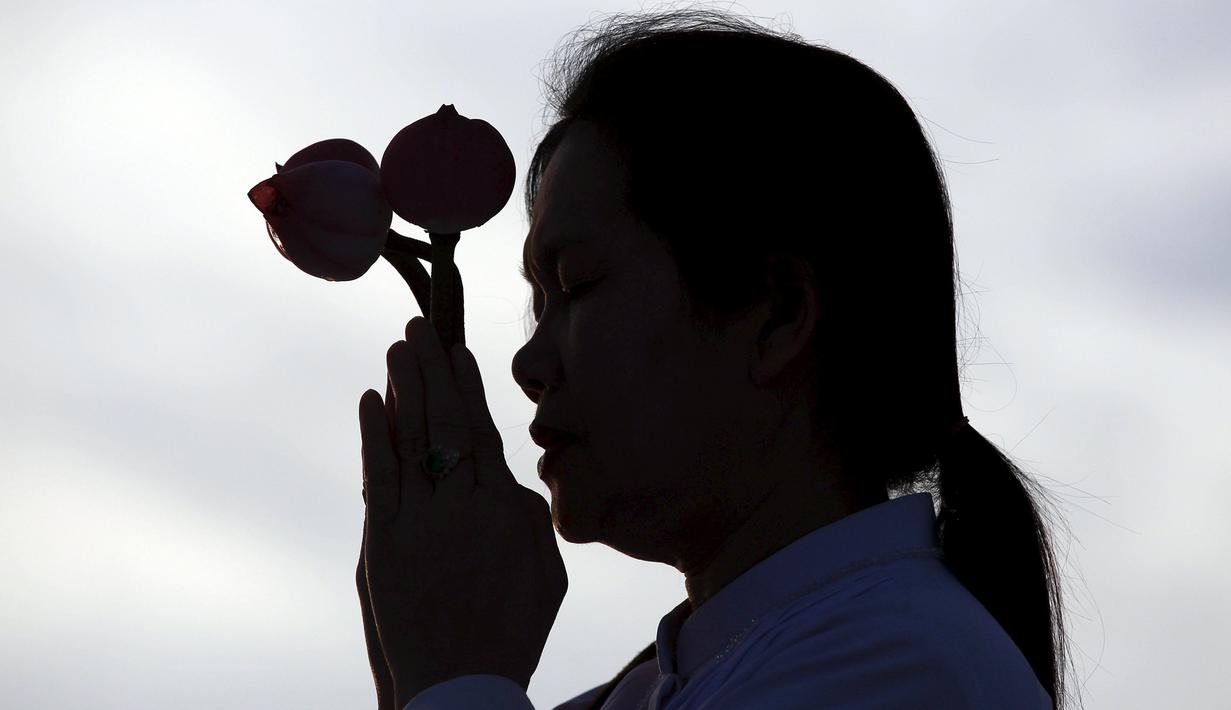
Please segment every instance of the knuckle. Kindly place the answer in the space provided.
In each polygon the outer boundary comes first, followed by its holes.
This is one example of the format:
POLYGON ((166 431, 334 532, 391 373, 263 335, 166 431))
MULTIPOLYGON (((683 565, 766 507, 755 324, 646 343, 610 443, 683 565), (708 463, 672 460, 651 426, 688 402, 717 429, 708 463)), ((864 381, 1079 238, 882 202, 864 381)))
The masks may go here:
POLYGON ((417 451, 425 445, 425 438, 420 434, 408 431, 403 428, 399 428, 397 435, 397 445, 400 453, 404 456, 411 454, 417 451))
POLYGON ((385 465, 365 465, 363 471, 363 483, 365 500, 374 494, 379 495, 380 491, 386 489, 395 478, 397 470, 393 467, 385 465))
POLYGON ((384 523, 386 510, 391 507, 399 494, 399 482, 395 474, 388 474, 377 485, 369 484, 369 493, 366 506, 373 523, 384 523))
POLYGON ((429 423, 429 427, 432 432, 441 436, 446 437, 445 442, 450 441, 458 441, 469 434, 469 427, 458 424, 455 418, 446 416, 435 416, 430 419, 429 423))

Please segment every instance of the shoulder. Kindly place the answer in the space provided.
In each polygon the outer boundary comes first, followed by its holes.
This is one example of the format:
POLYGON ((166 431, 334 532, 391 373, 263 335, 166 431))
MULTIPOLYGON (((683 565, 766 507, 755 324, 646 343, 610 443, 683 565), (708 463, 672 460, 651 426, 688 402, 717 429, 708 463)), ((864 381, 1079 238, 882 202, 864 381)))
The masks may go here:
MULTIPOLYGON (((835 588, 800 598, 748 640, 750 649, 724 685, 750 702, 778 688, 792 688, 810 698, 828 697, 835 707, 1001 708, 1050 709, 1050 702, 1027 660, 993 617, 939 560, 922 559, 865 569, 835 588)), ((781 707, 793 707, 791 698, 783 697, 781 707)))

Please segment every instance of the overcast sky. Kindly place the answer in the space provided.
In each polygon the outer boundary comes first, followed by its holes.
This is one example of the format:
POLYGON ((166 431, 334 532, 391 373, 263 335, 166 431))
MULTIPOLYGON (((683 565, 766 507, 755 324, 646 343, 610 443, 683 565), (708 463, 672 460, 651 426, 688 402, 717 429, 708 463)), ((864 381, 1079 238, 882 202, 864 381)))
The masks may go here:
MULTIPOLYGON (((7 708, 357 708, 374 704, 353 577, 363 522, 358 400, 367 387, 384 392, 386 350, 418 311, 403 281, 383 259, 357 281, 332 283, 306 276, 277 253, 245 192, 301 147, 331 137, 353 138, 378 157, 397 130, 447 104, 500 130, 518 162, 515 193, 497 218, 464 234, 455 256, 466 283, 467 345, 477 356, 511 468, 522 484, 550 496, 534 471, 541 450, 526 436, 535 408, 510 377, 511 356, 524 342, 527 289, 516 272, 528 224, 521 202, 524 172, 544 127, 541 83, 552 48, 585 23, 638 4, 571 2, 135 2, 5 2, 0 34, 0 477, 0 704, 7 708)), ((964 281, 965 407, 971 421, 1055 493, 1069 527, 1056 530, 1080 686, 1088 708, 1226 708, 1231 650, 1231 551, 1230 278, 1231 93, 1230 6, 1217 2, 748 2, 733 10, 851 54, 890 78, 922 115, 946 164, 964 281)), ((611 677, 654 637, 659 619, 687 595, 676 569, 560 541, 571 584, 528 694, 544 710, 611 677)), ((395 215, 394 230, 421 235, 395 215)))

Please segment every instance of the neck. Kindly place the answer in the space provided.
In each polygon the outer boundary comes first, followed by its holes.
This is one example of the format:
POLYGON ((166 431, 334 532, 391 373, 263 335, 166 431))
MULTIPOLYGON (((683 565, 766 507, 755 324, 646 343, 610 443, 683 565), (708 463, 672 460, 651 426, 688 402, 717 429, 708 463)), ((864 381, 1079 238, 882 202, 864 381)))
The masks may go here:
POLYGON ((815 469, 810 476, 781 478, 751 509, 749 513, 727 537, 716 546, 708 559, 685 570, 685 584, 692 609, 697 609, 724 587, 749 569, 806 534, 865 508, 888 500, 884 490, 859 498, 848 487, 829 484, 817 479, 815 469))

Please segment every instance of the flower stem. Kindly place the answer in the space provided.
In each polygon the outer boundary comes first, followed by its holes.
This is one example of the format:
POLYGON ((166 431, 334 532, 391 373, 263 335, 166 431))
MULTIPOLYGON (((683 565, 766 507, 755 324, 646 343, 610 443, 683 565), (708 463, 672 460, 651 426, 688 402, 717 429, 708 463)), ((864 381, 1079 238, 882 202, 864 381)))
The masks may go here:
MULTIPOLYGON (((381 255, 394 267, 407 283, 424 317, 432 320, 446 352, 453 343, 465 343, 464 328, 464 310, 463 287, 460 273, 452 259, 452 246, 445 260, 451 265, 453 290, 451 301, 454 306, 450 310, 453 317, 451 328, 454 334, 452 342, 446 343, 446 336, 442 331, 440 319, 432 319, 432 303, 437 300, 434 290, 443 286, 445 272, 441 272, 440 284, 436 285, 420 261, 437 264, 433 254, 436 240, 430 243, 404 236, 390 229, 385 246, 381 255)), ((459 235, 454 234, 454 247, 459 235)), ((433 275, 437 271, 434 266, 433 275)))
POLYGON ((385 246, 381 254, 397 271, 407 283, 424 317, 430 319, 430 278, 427 271, 418 260, 422 259, 430 262, 430 244, 400 235, 390 228, 385 246))
POLYGON ((429 233, 431 248, 432 277, 430 284, 432 309, 430 320, 435 327, 441 343, 446 353, 458 342, 463 342, 460 326, 461 322, 455 292, 460 279, 455 277, 454 250, 460 238, 460 232, 446 233, 429 233))

